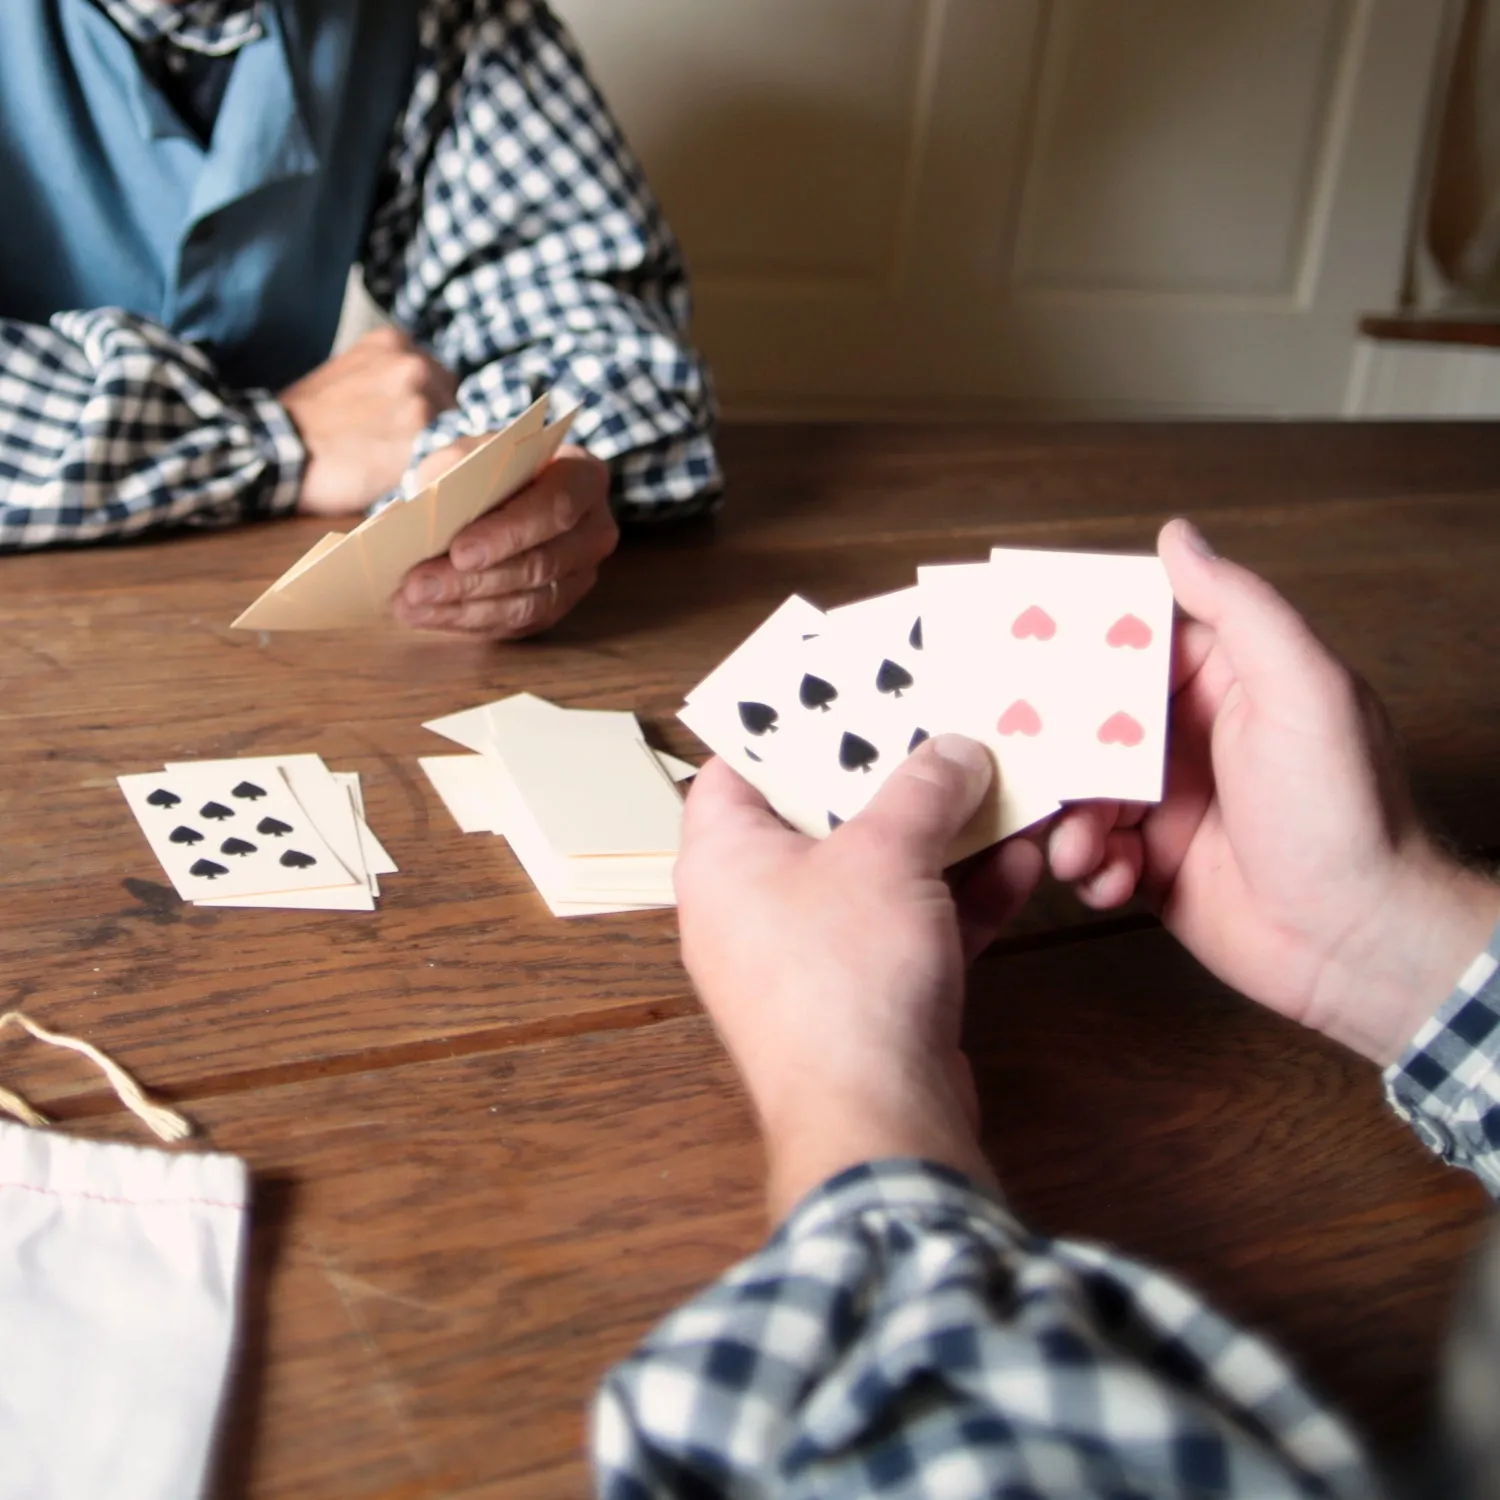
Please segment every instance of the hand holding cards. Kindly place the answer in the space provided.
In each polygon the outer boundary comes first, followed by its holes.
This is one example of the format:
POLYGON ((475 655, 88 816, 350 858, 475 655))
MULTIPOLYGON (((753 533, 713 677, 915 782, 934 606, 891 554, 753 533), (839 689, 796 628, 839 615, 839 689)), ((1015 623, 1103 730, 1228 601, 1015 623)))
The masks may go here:
POLYGON ((950 851, 955 860, 1037 822, 1067 801, 1103 798, 1148 802, 1160 799, 1163 775, 1173 601, 1164 571, 1156 558, 996 549, 988 562, 922 568, 915 587, 825 612, 794 595, 692 692, 678 717, 764 794, 783 819, 810 836, 823 837, 861 809, 890 773, 921 740, 941 732, 961 732, 987 745, 1000 767, 998 786, 950 851))
POLYGON ((296 630, 347 628, 371 623, 382 616, 389 600, 412 566, 444 553, 462 529, 528 484, 557 452, 572 421, 572 412, 544 426, 545 397, 416 495, 391 502, 350 533, 328 533, 232 622, 232 628, 296 630))

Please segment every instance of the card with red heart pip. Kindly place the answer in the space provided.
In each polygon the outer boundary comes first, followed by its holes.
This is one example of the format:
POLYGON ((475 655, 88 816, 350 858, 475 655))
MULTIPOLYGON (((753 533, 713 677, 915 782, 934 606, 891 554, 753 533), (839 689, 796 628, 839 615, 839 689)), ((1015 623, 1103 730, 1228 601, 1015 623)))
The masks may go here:
POLYGON ((932 698, 945 725, 981 740, 993 749, 1007 785, 1029 788, 1043 786, 1061 801, 1100 799, 1155 802, 1162 794, 1174 598, 1157 558, 997 548, 988 564, 919 569, 924 626, 938 667, 932 698))
POLYGON ((918 587, 821 613, 800 599, 790 601, 692 692, 680 716, 713 750, 748 777, 791 825, 821 838, 858 813, 901 760, 929 735, 959 731, 987 745, 999 764, 998 789, 954 848, 955 859, 1054 813, 1061 802, 1098 798, 1149 802, 1161 798, 1174 603, 1163 569, 1155 557, 997 549, 987 562, 920 568, 918 587))

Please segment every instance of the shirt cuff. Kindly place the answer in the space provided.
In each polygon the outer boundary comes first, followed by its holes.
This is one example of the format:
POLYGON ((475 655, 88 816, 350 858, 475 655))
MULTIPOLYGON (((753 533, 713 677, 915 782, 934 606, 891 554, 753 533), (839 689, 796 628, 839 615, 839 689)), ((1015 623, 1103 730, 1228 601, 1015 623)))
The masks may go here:
POLYGON ((279 400, 268 390, 250 390, 243 394, 250 416, 263 432, 272 478, 270 483, 256 491, 246 504, 246 518, 286 514, 294 510, 299 496, 307 457, 305 446, 295 425, 279 400))
POLYGON ((1500 929, 1498 925, 1486 950, 1473 961, 1444 1005, 1422 1026, 1402 1056, 1385 1070, 1383 1077, 1388 1102, 1432 1151, 1448 1163, 1468 1168, 1480 1177, 1492 1195, 1500 1196, 1500 929))
POLYGON ((890 1158, 847 1168, 809 1193, 782 1223, 770 1243, 793 1243, 814 1237, 843 1223, 872 1215, 900 1218, 933 1226, 963 1224, 971 1228, 980 1224, 1007 1240, 1030 1238, 1022 1226, 989 1191, 952 1167, 917 1158, 890 1158))

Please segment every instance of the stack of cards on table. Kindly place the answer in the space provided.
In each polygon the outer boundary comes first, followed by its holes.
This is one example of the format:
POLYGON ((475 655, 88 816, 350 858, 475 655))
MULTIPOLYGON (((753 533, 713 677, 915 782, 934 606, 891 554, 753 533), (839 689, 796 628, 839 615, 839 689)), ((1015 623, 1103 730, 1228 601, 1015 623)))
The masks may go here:
POLYGON ((358 773, 333 773, 316 754, 169 764, 160 772, 119 776, 118 782, 152 849, 180 896, 202 906, 372 911, 379 892, 378 875, 397 873, 397 867, 366 824, 358 773))
POLYGON ((566 709, 529 694, 521 694, 428 722, 425 727, 478 753, 422 758, 422 768, 463 832, 490 832, 503 837, 554 915, 565 917, 673 906, 672 872, 680 842, 681 799, 674 782, 692 774, 694 767, 648 747, 633 713, 566 709))
POLYGON ((1157 558, 997 548, 985 562, 919 567, 917 586, 825 612, 794 595, 691 693, 679 718, 766 796, 781 817, 807 834, 822 838, 861 809, 895 768, 925 739, 947 731, 965 734, 990 748, 1001 772, 988 800, 949 851, 959 859, 1051 815, 1065 802, 1102 798, 1151 803, 1161 799, 1174 598, 1157 558))

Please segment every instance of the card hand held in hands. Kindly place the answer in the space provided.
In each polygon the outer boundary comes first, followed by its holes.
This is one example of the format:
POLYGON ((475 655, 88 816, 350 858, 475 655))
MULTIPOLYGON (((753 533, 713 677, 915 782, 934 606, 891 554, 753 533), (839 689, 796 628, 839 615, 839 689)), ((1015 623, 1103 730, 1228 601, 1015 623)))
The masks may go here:
POLYGON ((987 562, 920 568, 917 586, 824 612, 795 595, 689 694, 679 718, 759 791, 791 826, 820 839, 859 812, 914 747, 938 733, 959 732, 987 746, 1000 770, 990 794, 949 850, 951 863, 1052 815, 1064 802, 1101 798, 1153 803, 1162 797, 1174 603, 1164 570, 1156 557, 996 549, 987 562))
POLYGON ((545 420, 547 397, 543 397, 511 424, 478 447, 416 495, 394 501, 349 533, 328 533, 232 622, 232 628, 276 630, 342 629, 371 624, 383 617, 389 601, 413 565, 445 553, 461 530, 531 482, 559 449, 576 413, 569 412, 548 424, 545 420))

